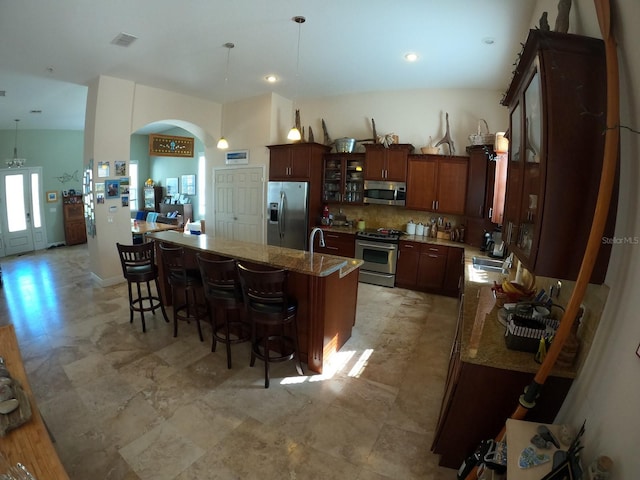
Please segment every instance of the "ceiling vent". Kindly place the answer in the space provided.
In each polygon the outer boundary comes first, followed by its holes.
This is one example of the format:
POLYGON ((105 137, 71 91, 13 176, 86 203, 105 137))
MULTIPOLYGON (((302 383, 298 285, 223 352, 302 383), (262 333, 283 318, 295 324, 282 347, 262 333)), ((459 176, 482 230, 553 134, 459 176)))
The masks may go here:
POLYGON ((127 47, 131 45, 138 37, 137 37, 133 35, 122 32, 116 36, 112 41, 111 43, 115 45, 123 47, 127 47))

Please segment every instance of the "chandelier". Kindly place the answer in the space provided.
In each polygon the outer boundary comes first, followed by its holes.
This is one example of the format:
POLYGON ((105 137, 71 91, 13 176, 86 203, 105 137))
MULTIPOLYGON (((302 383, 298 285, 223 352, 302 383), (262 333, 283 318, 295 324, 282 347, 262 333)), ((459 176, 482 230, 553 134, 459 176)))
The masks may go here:
POLYGON ((26 162, 26 158, 18 158, 17 149, 17 143, 18 125, 19 119, 15 119, 16 124, 15 131, 15 138, 13 154, 13 159, 6 159, 6 164, 9 168, 16 167, 22 167, 26 162))

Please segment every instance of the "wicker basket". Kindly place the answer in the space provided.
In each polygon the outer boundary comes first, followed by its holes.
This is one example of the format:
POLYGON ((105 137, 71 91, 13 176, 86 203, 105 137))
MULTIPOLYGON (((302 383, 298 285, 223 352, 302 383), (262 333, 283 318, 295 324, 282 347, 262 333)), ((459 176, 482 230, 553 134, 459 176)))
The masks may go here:
POLYGON ((486 120, 481 119, 478 124, 477 133, 469 136, 469 140, 471 145, 493 145, 495 141, 495 134, 491 134, 486 120), (483 123, 487 133, 482 133, 482 127, 483 123))

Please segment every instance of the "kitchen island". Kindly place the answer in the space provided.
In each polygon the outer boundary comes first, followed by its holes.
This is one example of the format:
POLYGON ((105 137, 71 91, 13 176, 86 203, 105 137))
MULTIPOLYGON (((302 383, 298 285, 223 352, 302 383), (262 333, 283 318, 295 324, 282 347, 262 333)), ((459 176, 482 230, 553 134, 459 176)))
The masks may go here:
MULTIPOLYGON (((324 366, 332 354, 339 350, 350 337, 355 320, 358 285, 358 270, 363 261, 337 256, 291 249, 267 245, 236 241, 205 235, 194 235, 173 231, 149 233, 147 238, 156 240, 158 259, 160 259, 159 242, 184 247, 192 264, 196 264, 196 253, 207 253, 231 258, 245 263, 287 270, 289 274, 288 284, 289 294, 298 301, 297 317, 301 360, 307 363, 309 369, 321 374, 324 366)), ((159 260, 162 296, 166 305, 170 302, 169 287, 162 270, 162 265, 159 260)))

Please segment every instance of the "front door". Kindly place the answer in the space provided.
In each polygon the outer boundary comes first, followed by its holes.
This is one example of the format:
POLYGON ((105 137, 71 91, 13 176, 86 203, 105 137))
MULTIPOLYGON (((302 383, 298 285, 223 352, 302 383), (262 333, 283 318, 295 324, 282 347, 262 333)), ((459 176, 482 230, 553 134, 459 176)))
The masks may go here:
POLYGON ((42 213, 41 176, 41 168, 31 168, 9 169, 0 171, 0 202, 2 206, 1 213, 0 231, 2 235, 2 245, 3 249, 0 253, 4 256, 19 254, 45 248, 46 244, 46 238, 42 213))
POLYGON ((229 239, 257 243, 264 243, 264 167, 249 167, 247 168, 220 168, 214 170, 214 193, 215 235, 229 239))

